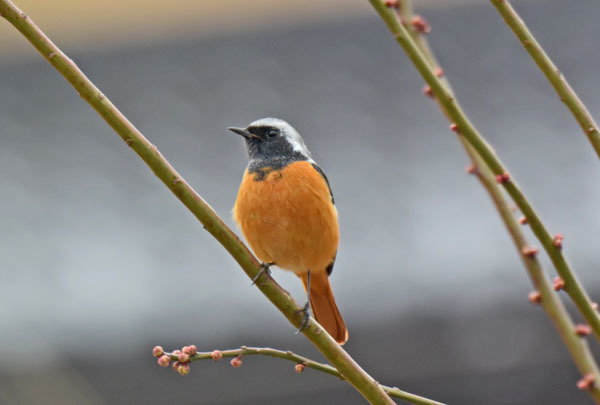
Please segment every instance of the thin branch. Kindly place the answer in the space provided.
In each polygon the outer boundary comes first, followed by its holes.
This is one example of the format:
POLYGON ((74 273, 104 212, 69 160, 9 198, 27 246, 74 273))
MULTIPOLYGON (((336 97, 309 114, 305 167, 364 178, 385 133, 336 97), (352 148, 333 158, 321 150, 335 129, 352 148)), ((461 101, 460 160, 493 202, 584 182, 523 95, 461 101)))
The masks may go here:
MULTIPOLYGON (((398 22, 395 13, 388 9, 381 0, 369 0, 385 22, 397 41, 430 87, 437 100, 441 104, 453 123, 457 132, 472 146, 492 172, 498 182, 502 184, 526 218, 533 232, 547 252, 557 271, 565 283, 565 290, 574 302, 594 332, 595 336, 600 340, 600 317, 584 289, 562 253, 560 246, 558 246, 517 184, 510 176, 506 168, 491 148, 478 132, 465 114, 455 98, 436 75, 434 71, 411 37, 406 28, 398 22)), ((533 254, 534 250, 527 250, 523 254, 533 254)))
MULTIPOLYGON (((56 68, 77 91, 117 133, 144 161, 156 175, 196 217, 204 226, 228 251, 251 279, 260 271, 260 264, 248 249, 215 212, 174 169, 153 144, 148 141, 141 133, 80 70, 73 61, 64 54, 33 22, 25 13, 20 10, 9 0, 0 0, 0 14, 25 36, 50 64, 56 68)), ((312 317, 303 333, 346 379, 354 387, 366 398, 373 403, 382 404, 394 404, 392 400, 381 388, 331 337, 312 317)), ((300 325, 302 315, 299 307, 284 289, 266 275, 262 275, 256 284, 259 289, 284 315, 297 329, 300 325)))
MULTIPOLYGON (((525 256, 520 253, 528 246, 527 241, 499 187, 492 173, 477 153, 466 141, 462 136, 457 137, 465 149, 472 162, 470 172, 475 174, 490 196, 516 247, 529 275, 539 297, 541 305, 554 325, 582 375, 593 377, 594 381, 600 382, 600 376, 597 364, 586 341, 576 334, 576 327, 550 281, 543 270, 539 261, 536 256, 525 256)), ((422 32, 416 29, 412 24, 407 24, 406 28, 432 69, 439 67, 435 56, 422 32)), ((406 10, 412 10, 412 0, 404 0, 399 3, 403 14, 397 13, 399 21, 412 21, 411 15, 407 14, 406 10)), ((600 391, 597 384, 592 384, 588 390, 597 403, 600 399, 600 391)), ((448 80, 443 75, 442 82, 448 91, 453 95, 453 90, 448 80)), ((452 120, 443 106, 438 102, 439 107, 452 124, 452 120)))
MULTIPOLYGON (((345 380, 344 376, 333 367, 328 364, 321 363, 296 354, 290 351, 285 351, 269 348, 251 347, 243 346, 238 349, 224 350, 215 350, 211 352, 196 352, 194 347, 193 353, 188 349, 193 346, 183 347, 182 351, 166 352, 162 352, 162 348, 156 346, 154 355, 159 358, 159 364, 166 367, 169 364, 160 357, 166 356, 173 361, 179 362, 183 359, 185 364, 191 362, 202 360, 209 360, 218 361, 222 358, 231 358, 238 359, 231 363, 236 367, 242 366, 241 360, 243 357, 256 355, 272 357, 278 358, 290 361, 296 364, 296 372, 302 372, 304 368, 310 368, 339 378, 345 380)), ((409 402, 414 404, 425 405, 445 405, 439 402, 415 395, 401 390, 395 387, 379 386, 389 395, 409 402)), ((177 362, 174 367, 180 366, 177 362)), ((185 374, 190 371, 187 368, 185 374)))
MULTIPOLYGON (((478 154, 462 136, 457 137, 465 149, 472 162, 469 172, 475 174, 490 196, 511 236, 528 272, 530 278, 536 290, 535 294, 539 294, 539 301, 554 325, 582 375, 586 378, 592 378, 594 382, 600 382, 598 367, 586 341, 576 334, 576 327, 550 281, 544 272, 536 256, 525 256, 520 253, 529 246, 519 226, 492 173, 482 160, 478 154)), ((411 24, 403 23, 432 70, 439 66, 437 60, 424 35, 411 24)), ((396 13, 400 22, 411 21, 411 15, 407 14, 406 10, 412 10, 412 0, 404 0, 399 3, 400 9, 396 13)), ((597 384, 590 384, 586 387, 596 402, 600 402, 600 391, 597 384)), ((442 76, 442 83, 449 93, 453 95, 453 90, 446 77, 442 76)), ((452 124, 453 121, 443 105, 438 102, 436 103, 452 124)), ((421 18, 422 22, 426 21, 421 18)))
MULTIPOLYGON (((521 257, 535 290, 532 294, 539 294, 539 299, 535 299, 533 303, 539 303, 545 311, 553 324, 581 374, 586 378, 592 377, 594 382, 600 382, 600 371, 586 340, 576 332, 576 326, 558 295, 536 256, 527 256, 520 254, 521 257)), ((501 217, 519 253, 528 247, 527 241, 509 206, 495 180, 494 176, 489 169, 474 152, 470 147, 468 152, 474 162, 473 171, 489 194, 501 217)), ((600 388, 597 383, 586 388, 596 403, 600 403, 600 388)))
POLYGON ((585 134, 588 138, 597 155, 600 157, 600 136, 599 127, 585 106, 557 67, 548 56, 511 5, 508 0, 491 0, 491 2, 496 8, 511 29, 551 84, 561 99, 567 106, 585 134))
MULTIPOLYGON (((564 344, 570 353, 578 369, 583 376, 592 376, 595 383, 586 388, 596 403, 600 403, 600 390, 598 384, 600 380, 600 373, 596 362, 585 339, 577 334, 575 325, 545 272, 536 256, 527 256, 520 254, 531 280, 540 298, 540 303, 555 327, 564 344)), ((527 241, 520 228, 512 212, 504 198, 490 170, 480 161, 479 157, 475 156, 476 163, 475 171, 480 181, 489 193, 499 213, 509 232, 518 252, 523 252, 528 246, 527 241)))

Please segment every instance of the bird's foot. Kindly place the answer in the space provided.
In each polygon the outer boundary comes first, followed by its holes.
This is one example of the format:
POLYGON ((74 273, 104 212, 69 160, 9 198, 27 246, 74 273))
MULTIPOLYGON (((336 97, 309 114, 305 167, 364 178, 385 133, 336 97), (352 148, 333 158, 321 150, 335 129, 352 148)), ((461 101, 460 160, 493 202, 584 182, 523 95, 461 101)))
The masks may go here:
POLYGON ((310 318, 310 303, 311 302, 307 301, 303 308, 296 313, 300 313, 299 312, 303 313, 302 320, 300 326, 296 332, 295 333, 297 334, 301 332, 308 326, 310 318))
POLYGON ((272 262, 270 263, 261 263, 260 270, 252 280, 252 284, 250 285, 255 285, 257 281, 260 277, 262 274, 266 272, 269 277, 271 275, 270 266, 276 264, 272 262))

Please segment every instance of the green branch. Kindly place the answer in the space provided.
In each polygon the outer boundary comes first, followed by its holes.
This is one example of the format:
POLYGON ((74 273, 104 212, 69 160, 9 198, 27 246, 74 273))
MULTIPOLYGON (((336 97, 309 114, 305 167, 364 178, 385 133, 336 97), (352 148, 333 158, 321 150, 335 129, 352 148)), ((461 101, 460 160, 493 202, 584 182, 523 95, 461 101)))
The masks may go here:
MULTIPOLYGON (((577 335, 575 326, 572 320, 550 281, 544 272, 538 259, 534 256, 525 256, 520 253, 529 246, 493 174, 470 144, 462 136, 457 137, 465 149, 472 162, 470 172, 475 174, 490 196, 514 243, 521 257, 536 290, 535 295, 539 294, 539 301, 558 332, 563 342, 570 353, 577 367, 585 379, 590 379, 595 382, 600 381, 600 376, 596 362, 586 341, 577 335)), ((437 67, 438 63, 426 39, 414 26, 405 23, 413 18, 406 10, 412 10, 412 0, 404 0, 399 2, 400 8, 396 13, 399 20, 403 21, 411 37, 432 69, 437 67)), ((597 403, 600 403, 600 391, 597 384, 589 384, 585 386, 597 403)), ((449 93, 453 96, 453 91, 448 80, 444 77, 440 80, 449 93)), ((438 102, 439 107, 452 124, 452 118, 445 109, 443 105, 438 102)))
MULTIPOLYGON (((434 71, 411 37, 406 28, 399 23, 394 12, 389 9, 381 0, 369 0, 386 24, 426 82, 452 122, 456 130, 473 148, 493 173, 497 181, 501 183, 526 218, 531 227, 532 231, 541 243, 554 265, 558 273, 565 282, 565 290, 574 302, 594 332, 595 336, 600 340, 600 317, 578 279, 563 255, 560 247, 555 245, 554 240, 517 184, 510 176, 506 168, 491 148, 478 132, 465 114, 455 98, 436 75, 434 71)), ((533 252, 523 252, 529 254, 533 252)))
MULTIPOLYGON (((527 256, 520 254, 536 292, 540 294, 540 303, 555 327, 564 344, 570 353, 578 369, 583 376, 593 376, 595 382, 600 382, 600 373, 596 362, 585 339, 576 333, 576 328, 564 305, 555 291, 551 282, 543 270, 541 265, 536 256, 527 256)), ((523 252, 528 246, 527 241, 514 217, 513 213, 502 195, 493 175, 485 165, 479 164, 475 170, 481 182, 488 191, 502 219, 505 224, 518 251, 523 252)), ((596 403, 600 403, 600 392, 598 384, 593 384, 588 389, 596 403)))
MULTIPOLYGON (((534 294, 539 294, 539 303, 547 314, 581 374, 587 378, 593 377, 593 381, 600 382, 600 372, 586 340, 576 332, 576 326, 558 295, 536 256, 526 256, 520 253, 521 257, 535 290, 534 294)), ((529 245, 498 185, 493 174, 472 149, 468 147, 467 151, 474 163, 472 172, 476 175, 489 194, 519 253, 523 252, 529 245)), ((598 384, 592 384, 587 388, 596 403, 600 403, 600 390, 598 384)))
MULTIPOLYGON (((64 77, 115 131, 144 161, 154 173, 192 213, 232 256, 251 279, 257 275, 260 269, 260 264, 235 234, 224 223, 215 212, 174 169, 153 144, 148 141, 140 132, 81 71, 33 22, 28 16, 8 0, 0 0, 0 14, 25 36, 50 64, 60 72, 64 77)), ((353 387, 372 403, 381 404, 390 404, 394 403, 374 379, 361 368, 331 337, 313 318, 302 332, 345 378, 353 387)), ((256 284, 259 289, 282 313, 296 328, 300 326, 301 318, 300 308, 287 293, 267 275, 262 275, 256 284)))
POLYGON ((598 126, 584 104, 570 86, 560 71, 544 51, 518 14, 507 0, 490 0, 499 12, 505 21, 523 45, 526 50, 554 88, 560 98, 567 106, 585 134, 588 138, 597 155, 600 157, 600 134, 598 126))
MULTIPOLYGON (((180 367, 183 363, 184 367, 182 374, 189 374, 189 366, 185 366, 192 362, 202 360, 212 360, 216 362, 223 358, 233 358, 232 366, 237 367, 242 366, 242 357, 257 355, 278 358, 290 361, 296 364, 296 371, 299 373, 303 372, 304 368, 310 368, 339 378, 343 380, 345 379, 341 373, 333 367, 327 364, 317 362, 289 351, 285 351, 269 348, 249 347, 243 346, 238 349, 224 350, 215 350, 211 352, 195 352, 195 346, 188 346, 173 352, 163 352, 162 348, 158 346, 153 349, 154 356, 158 358, 158 364, 164 367, 169 366, 169 361, 175 361, 174 367, 178 372, 180 367)), ((409 402, 414 404, 425 405, 443 405, 442 403, 405 392, 395 387, 391 387, 380 385, 383 390, 389 395, 409 402)))
MULTIPOLYGON (((514 244, 522 259, 532 283, 536 290, 534 294, 539 294, 540 303, 555 327, 579 370, 583 376, 592 376, 595 381, 600 381, 600 376, 597 364, 586 341, 576 334, 576 327, 550 281, 544 272, 536 256, 525 256, 521 254, 528 246, 527 241, 516 220, 496 181, 495 177, 476 152, 466 141, 463 137, 457 136, 472 162, 471 173, 475 174, 490 196, 501 218, 510 234, 514 244)), ((438 66, 437 60, 424 35, 412 25, 406 25, 407 30, 432 69, 438 66)), ((405 10, 412 10, 412 0, 404 0, 399 3, 401 7, 397 13, 399 21, 412 21, 412 16, 405 10)), ((590 393, 596 402, 600 402, 600 391, 596 383, 589 387, 590 393)), ((444 76, 442 82, 448 91, 453 94, 452 86, 444 76)), ((452 124, 452 120, 442 105, 438 103, 442 111, 452 124)))

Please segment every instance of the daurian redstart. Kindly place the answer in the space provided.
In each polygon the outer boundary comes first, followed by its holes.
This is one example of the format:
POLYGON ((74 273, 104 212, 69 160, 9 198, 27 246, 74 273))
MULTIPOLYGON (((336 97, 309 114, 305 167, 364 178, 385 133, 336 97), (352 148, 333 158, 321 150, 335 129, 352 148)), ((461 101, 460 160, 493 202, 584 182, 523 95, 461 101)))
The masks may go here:
POLYGON ((249 164, 244 174, 233 211, 233 217, 257 257, 265 264, 274 264, 283 269, 291 271, 302 279, 315 318, 339 344, 344 344, 348 338, 348 332, 335 302, 328 278, 333 269, 339 242, 339 229, 334 199, 327 177, 313 159, 301 136, 291 125, 281 119, 265 118, 252 123, 246 128, 228 128, 245 138, 249 159, 249 164))

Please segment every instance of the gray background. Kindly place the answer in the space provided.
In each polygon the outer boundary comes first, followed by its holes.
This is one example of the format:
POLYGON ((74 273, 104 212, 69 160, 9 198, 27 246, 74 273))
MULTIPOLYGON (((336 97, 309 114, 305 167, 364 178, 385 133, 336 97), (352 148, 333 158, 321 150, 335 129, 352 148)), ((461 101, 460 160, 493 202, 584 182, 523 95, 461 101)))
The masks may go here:
MULTIPOLYGON (((269 28, 269 20, 257 31, 95 52, 66 52, 232 227, 230 214, 247 157, 241 140, 225 130, 268 115, 286 119, 298 129, 331 182, 339 212, 342 240, 331 284, 350 331, 347 351, 380 382, 454 404, 586 404, 592 401, 574 387, 579 376, 545 314, 526 302, 531 286, 518 257, 483 188, 463 170, 468 161, 436 105, 419 93, 423 82, 374 12, 337 21, 269 28)), ((203 350, 251 345, 288 349, 319 360, 320 356, 251 284, 233 260, 65 81, 41 59, 0 64, 0 404, 129 403, 187 403, 250 404, 363 403, 361 398, 349 385, 311 370, 297 376, 291 364, 269 358, 247 358, 242 368, 233 370, 227 363, 196 362, 185 379, 156 365, 149 352, 156 343, 171 349, 193 343, 203 350)), ((489 3, 420 9, 434 26, 429 38, 466 111, 502 157, 551 231, 565 233, 565 252, 594 298, 600 295, 597 249, 600 167, 591 147, 566 109, 489 3)), ((598 117, 599 7, 595 1, 516 1, 524 19, 591 110, 598 117)), ((301 283, 292 275, 275 270, 274 277, 300 301, 304 300, 301 283)))

